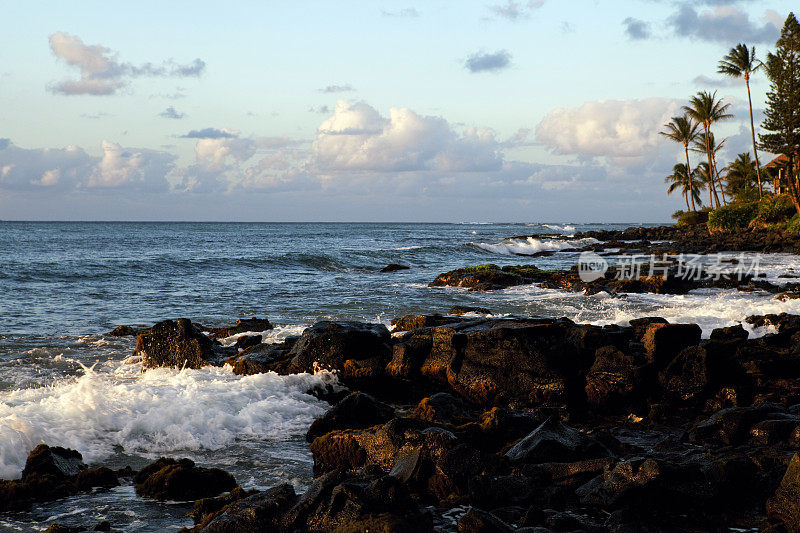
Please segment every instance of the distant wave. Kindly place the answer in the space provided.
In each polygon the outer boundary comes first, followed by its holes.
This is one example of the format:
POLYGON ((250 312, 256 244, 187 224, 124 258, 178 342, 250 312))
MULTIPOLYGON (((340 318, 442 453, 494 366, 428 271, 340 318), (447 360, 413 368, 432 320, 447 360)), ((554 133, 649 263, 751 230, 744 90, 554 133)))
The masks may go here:
POLYGON ((556 231, 566 234, 573 235, 577 229, 573 226, 569 225, 562 225, 564 226, 553 224, 542 224, 543 227, 556 231))
POLYGON ((592 244, 598 243, 598 240, 591 238, 576 239, 572 240, 550 239, 541 239, 529 237, 524 239, 505 239, 498 243, 490 243, 474 242, 469 244, 476 247, 496 254, 505 255, 533 255, 540 252, 557 251, 579 248, 592 244))

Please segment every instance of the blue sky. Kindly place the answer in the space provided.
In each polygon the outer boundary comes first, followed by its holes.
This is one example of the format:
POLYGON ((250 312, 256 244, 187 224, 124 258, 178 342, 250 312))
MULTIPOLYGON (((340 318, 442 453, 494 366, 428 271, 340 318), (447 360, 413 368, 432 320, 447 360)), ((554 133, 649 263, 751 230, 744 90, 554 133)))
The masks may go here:
MULTIPOLYGON (((682 151, 657 136, 659 127, 694 91, 716 89, 733 105, 737 118, 718 130, 730 139, 723 162, 748 149, 744 85, 724 81, 715 73, 717 61, 738 41, 754 44, 761 53, 772 46, 790 2, 563 1, 487 1, 481 2, 168 2, 80 2, 80 7, 52 1, 4 4, 0 29, 5 45, 0 48, 0 219, 149 220, 662 221, 683 204, 679 197, 666 198, 663 181, 682 151)), ((753 84, 754 107, 760 110, 768 84, 758 77, 753 84)))

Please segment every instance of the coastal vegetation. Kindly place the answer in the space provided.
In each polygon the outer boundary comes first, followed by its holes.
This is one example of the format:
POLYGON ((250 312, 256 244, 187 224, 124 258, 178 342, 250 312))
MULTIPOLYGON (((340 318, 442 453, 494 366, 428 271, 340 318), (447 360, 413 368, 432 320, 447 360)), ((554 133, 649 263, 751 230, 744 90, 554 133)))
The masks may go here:
POLYGON ((683 115, 673 117, 659 133, 671 141, 683 145, 682 161, 674 165, 670 174, 665 179, 668 194, 681 193, 687 210, 678 211, 673 216, 679 225, 707 224, 710 231, 730 231, 751 228, 768 228, 782 230, 796 235, 800 230, 800 104, 800 26, 794 14, 789 13, 774 50, 760 60, 754 48, 742 43, 736 45, 719 61, 717 73, 743 80, 747 91, 752 151, 737 154, 736 158, 725 164, 721 162, 727 139, 715 137, 715 130, 720 123, 732 119, 731 104, 718 96, 716 91, 699 91, 682 107, 683 115), (769 84, 760 132, 756 133, 750 84, 752 77, 763 71, 769 84), (771 154, 769 163, 762 166, 759 151, 771 154), (691 153, 698 154, 700 160, 693 167, 691 153))

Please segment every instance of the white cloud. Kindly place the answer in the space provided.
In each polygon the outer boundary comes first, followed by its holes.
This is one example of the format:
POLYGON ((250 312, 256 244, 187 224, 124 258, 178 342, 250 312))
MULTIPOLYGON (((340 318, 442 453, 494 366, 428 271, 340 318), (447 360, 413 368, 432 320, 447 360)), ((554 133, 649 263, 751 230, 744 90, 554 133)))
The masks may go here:
POLYGON ((111 95, 127 84, 129 78, 145 76, 156 77, 195 77, 201 75, 206 65, 199 58, 188 64, 178 64, 171 60, 164 61, 160 66, 147 63, 138 66, 128 62, 119 62, 117 53, 102 45, 86 45, 79 37, 62 32, 58 32, 51 35, 49 39, 51 49, 54 55, 80 71, 80 80, 66 80, 53 85, 50 91, 66 95, 111 95))
POLYGON ((388 117, 384 117, 374 108, 363 102, 351 103, 341 100, 336 103, 334 114, 319 125, 317 137, 312 146, 315 168, 323 172, 348 171, 363 171, 386 172, 432 170, 460 172, 499 169, 502 162, 499 145, 491 131, 484 128, 467 128, 462 135, 454 131, 445 119, 438 117, 422 116, 407 108, 391 108, 388 117))
POLYGON ((615 100, 588 102, 571 109, 559 108, 546 115, 536 128, 536 140, 544 145, 554 154, 571 155, 581 158, 608 157, 617 165, 637 164, 651 156, 665 141, 658 134, 663 124, 679 112, 680 104, 677 100, 665 98, 649 98, 629 100, 615 100))
POLYGON ((102 141, 103 156, 93 169, 86 183, 86 187, 115 188, 122 187, 153 191, 165 191, 169 189, 169 184, 165 177, 174 165, 175 156, 164 152, 144 149, 125 149, 115 142, 102 141))

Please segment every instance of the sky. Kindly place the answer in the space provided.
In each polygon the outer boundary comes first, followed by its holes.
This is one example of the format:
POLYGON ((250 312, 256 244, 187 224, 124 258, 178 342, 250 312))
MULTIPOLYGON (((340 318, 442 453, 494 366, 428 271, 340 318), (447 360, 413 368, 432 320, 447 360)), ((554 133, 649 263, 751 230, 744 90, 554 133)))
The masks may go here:
MULTIPOLYGON (((523 222, 662 222, 684 205, 680 195, 666 196, 664 178, 683 157, 682 148, 657 134, 697 90, 713 90, 729 104, 736 117, 715 130, 728 141, 719 161, 723 165, 751 147, 745 85, 716 74, 717 62, 739 41, 755 46, 759 57, 772 49, 791 6, 789 1, 666 0, 344 1, 115 2, 83 0, 79 3, 29 1, 3 3, 0 29, 0 220, 117 220, 523 222)), ((768 81, 756 74, 751 84, 757 124, 763 110, 768 81)))

